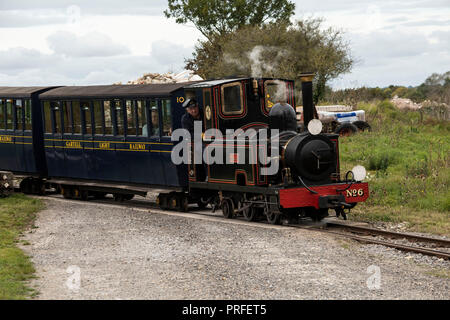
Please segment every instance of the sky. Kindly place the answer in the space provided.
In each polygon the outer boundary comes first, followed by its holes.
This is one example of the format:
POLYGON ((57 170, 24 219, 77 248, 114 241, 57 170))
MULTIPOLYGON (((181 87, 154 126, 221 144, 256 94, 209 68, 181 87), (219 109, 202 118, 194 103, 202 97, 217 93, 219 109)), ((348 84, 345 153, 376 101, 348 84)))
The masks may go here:
MULTIPOLYGON (((139 78, 145 73, 156 72, 160 73, 183 71, 184 60, 191 57, 196 43, 203 37, 193 24, 177 25, 174 20, 165 18, 163 12, 167 6, 167 0, 0 0, 0 86, 59 85, 82 85, 122 83, 139 78)), ((408 1, 364 0, 295 0, 296 8, 292 21, 307 18, 324 18, 323 26, 342 30, 350 47, 352 56, 356 62, 351 72, 333 80, 331 84, 335 89, 368 86, 384 87, 392 84, 396 85, 417 86, 433 73, 443 73, 450 70, 450 0, 412 0, 408 1)))

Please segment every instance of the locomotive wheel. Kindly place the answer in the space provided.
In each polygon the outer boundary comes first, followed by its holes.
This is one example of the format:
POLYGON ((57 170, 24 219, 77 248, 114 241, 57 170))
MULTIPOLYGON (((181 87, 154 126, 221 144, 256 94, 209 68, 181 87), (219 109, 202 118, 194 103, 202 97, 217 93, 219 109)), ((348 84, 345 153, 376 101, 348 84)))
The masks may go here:
POLYGON ((233 217, 234 206, 232 201, 230 200, 232 199, 223 199, 221 204, 222 210, 222 212, 225 218, 230 219, 234 218, 233 217))
MULTIPOLYGON (((253 206, 250 207, 242 211, 244 218, 248 221, 256 221, 258 217, 259 213, 257 208, 253 206)), ((240 207, 242 206, 240 202, 240 207)))
POLYGON ((21 181, 20 186, 20 190, 25 194, 31 194, 31 182, 29 178, 25 178, 25 179, 21 181))
POLYGON ((267 221, 271 224, 276 225, 282 224, 281 223, 281 214, 269 211, 266 214, 267 221))

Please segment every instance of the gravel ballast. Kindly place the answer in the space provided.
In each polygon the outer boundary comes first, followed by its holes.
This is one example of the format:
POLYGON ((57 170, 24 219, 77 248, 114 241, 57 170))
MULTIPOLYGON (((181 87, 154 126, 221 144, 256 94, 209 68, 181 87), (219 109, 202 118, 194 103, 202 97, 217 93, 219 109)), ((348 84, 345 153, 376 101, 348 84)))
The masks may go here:
POLYGON ((383 247, 366 246, 319 232, 201 216, 193 214, 165 214, 158 210, 136 209, 92 202, 71 201, 58 199, 46 199, 47 209, 39 212, 35 225, 23 238, 32 244, 22 247, 31 257, 36 269, 37 279, 30 284, 40 292, 36 299, 449 299, 450 280, 448 276, 450 268, 447 261, 433 265, 433 260, 426 260, 423 264, 383 247))

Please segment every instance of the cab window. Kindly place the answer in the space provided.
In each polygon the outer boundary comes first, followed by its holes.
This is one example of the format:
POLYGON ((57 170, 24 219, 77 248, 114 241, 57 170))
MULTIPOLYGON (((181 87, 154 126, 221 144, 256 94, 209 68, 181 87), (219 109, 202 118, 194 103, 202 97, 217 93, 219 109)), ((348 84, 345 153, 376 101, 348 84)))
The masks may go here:
POLYGON ((287 103, 287 92, 286 83, 282 81, 274 80, 268 80, 264 82, 265 105, 266 110, 268 113, 274 104, 278 103, 287 103))
POLYGON ((242 86, 240 82, 236 82, 223 85, 221 89, 222 97, 222 113, 226 115, 238 115, 242 114, 243 110, 243 99, 242 86))

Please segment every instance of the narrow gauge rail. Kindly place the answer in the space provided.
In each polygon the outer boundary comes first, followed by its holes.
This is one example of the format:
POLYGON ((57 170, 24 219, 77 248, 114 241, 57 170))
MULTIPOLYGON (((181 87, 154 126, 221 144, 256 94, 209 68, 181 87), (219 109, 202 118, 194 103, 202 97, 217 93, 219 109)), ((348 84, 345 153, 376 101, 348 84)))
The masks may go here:
MULTIPOLYGON (((376 244, 397 249, 403 251, 416 253, 420 253, 425 255, 438 257, 446 260, 450 260, 450 253, 423 247, 413 246, 408 246, 392 242, 384 241, 353 234, 355 233, 362 234, 366 236, 382 236, 388 238, 405 239, 412 242, 433 244, 437 247, 444 248, 450 248, 450 240, 432 238, 402 233, 386 231, 384 230, 332 222, 327 222, 318 226, 307 226, 287 224, 285 226, 301 229, 323 232, 351 239, 360 242, 368 244, 376 244), (339 232, 331 229, 341 229, 349 232, 339 232)), ((124 203, 115 201, 111 198, 90 200, 90 202, 105 203, 109 204, 113 203, 119 206, 134 207, 152 209, 160 209, 156 203, 149 201, 135 199, 124 203)), ((198 212, 192 213, 198 215, 214 217, 218 218, 222 216, 214 213, 198 212)), ((61 196, 56 194, 47 194, 46 197, 61 198, 61 196)), ((259 223, 268 224, 266 221, 262 220, 259 223)))

